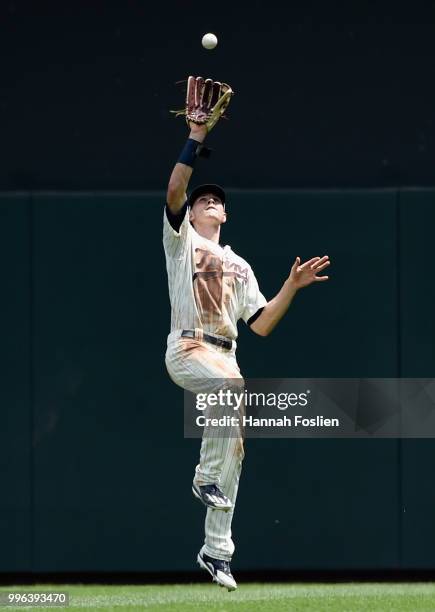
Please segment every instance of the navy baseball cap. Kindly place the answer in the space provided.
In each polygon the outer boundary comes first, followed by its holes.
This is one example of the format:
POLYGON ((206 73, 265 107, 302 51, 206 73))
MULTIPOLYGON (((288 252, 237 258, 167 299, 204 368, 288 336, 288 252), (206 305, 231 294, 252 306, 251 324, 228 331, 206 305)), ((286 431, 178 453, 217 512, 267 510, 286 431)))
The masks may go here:
POLYGON ((215 184, 203 184, 196 187, 191 193, 188 199, 188 205, 191 207, 197 198, 206 193, 211 193, 219 197, 224 205, 225 205, 226 196, 224 190, 219 185, 215 184))

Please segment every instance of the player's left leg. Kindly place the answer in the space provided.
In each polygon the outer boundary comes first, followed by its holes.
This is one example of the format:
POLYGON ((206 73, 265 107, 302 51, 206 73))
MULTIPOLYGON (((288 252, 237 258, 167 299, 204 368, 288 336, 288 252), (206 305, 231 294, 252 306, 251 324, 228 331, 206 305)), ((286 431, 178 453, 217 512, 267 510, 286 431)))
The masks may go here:
POLYGON ((220 481, 221 487, 223 491, 233 503, 233 508, 227 512, 208 508, 205 523, 205 540, 203 550, 206 555, 218 559, 230 561, 234 552, 234 546, 231 527, 238 489, 244 455, 243 440, 240 438, 231 438, 228 446, 220 481))
MULTIPOLYGON (((196 468, 194 483, 199 486, 216 483, 232 503, 232 508, 227 513, 221 510, 208 508, 205 523, 205 544, 201 552, 215 560, 229 561, 234 551, 231 530, 231 526, 244 453, 241 431, 229 435, 228 430, 223 432, 216 428, 212 433, 204 435, 201 443, 200 460, 196 468)), ((176 383, 194 393, 217 391, 223 380, 228 385, 235 386, 238 392, 243 388, 243 380, 233 351, 229 353, 195 340, 187 343, 184 339, 169 345, 166 357, 166 363, 170 376, 176 383), (218 387, 214 388, 213 379, 218 379, 217 383, 218 387)))
MULTIPOLYGON (((215 428, 210 433, 205 430, 201 446, 200 463, 197 467, 195 479, 202 476, 215 452, 221 461, 221 470, 219 484, 222 491, 232 502, 232 508, 226 512, 208 507, 205 523, 205 539, 202 552, 212 558, 225 561, 230 561, 234 552, 234 547, 231 528, 244 456, 243 428, 240 424, 241 420, 245 413, 245 407, 243 402, 238 411, 239 423, 230 428, 221 429, 215 428), (223 455, 219 452, 223 447, 225 451, 223 455)), ((225 356, 225 368, 233 368, 233 377, 225 381, 226 387, 231 389, 235 393, 240 393, 244 388, 244 381, 242 377, 234 354, 225 356)))
POLYGON ((228 561, 213 558, 207 555, 202 548, 197 557, 197 561, 201 568, 202 568, 209 572, 215 582, 221 586, 227 588, 229 592, 237 589, 237 583, 232 575, 230 565, 228 561))

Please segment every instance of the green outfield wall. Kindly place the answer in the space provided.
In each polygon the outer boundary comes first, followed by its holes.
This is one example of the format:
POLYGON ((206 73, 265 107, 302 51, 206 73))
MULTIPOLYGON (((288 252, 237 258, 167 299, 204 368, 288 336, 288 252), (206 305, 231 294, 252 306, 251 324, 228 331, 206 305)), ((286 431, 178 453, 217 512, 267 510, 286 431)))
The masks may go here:
MULTIPOLYGON (((153 193, 2 194, 0 198, 0 239, 2 295, 0 361, 2 367, 0 449, 0 572, 147 571, 190 571, 203 537, 203 509, 191 498, 190 485, 200 441, 183 439, 182 391, 171 383, 165 371, 164 354, 170 314, 162 243, 163 194, 153 193), (178 505, 169 504, 168 485, 178 505)), ((269 338, 260 338, 241 325, 238 354, 241 371, 248 377, 435 377, 435 293, 431 256, 435 218, 435 190, 337 191, 229 192, 227 221, 222 240, 252 264, 265 297, 272 297, 281 286, 296 255, 305 258, 326 253, 331 257, 330 281, 299 292, 286 318, 269 338)), ((358 569, 435 568, 434 486, 435 440, 270 440, 248 439, 233 532, 237 550, 233 565, 239 569, 358 569)))

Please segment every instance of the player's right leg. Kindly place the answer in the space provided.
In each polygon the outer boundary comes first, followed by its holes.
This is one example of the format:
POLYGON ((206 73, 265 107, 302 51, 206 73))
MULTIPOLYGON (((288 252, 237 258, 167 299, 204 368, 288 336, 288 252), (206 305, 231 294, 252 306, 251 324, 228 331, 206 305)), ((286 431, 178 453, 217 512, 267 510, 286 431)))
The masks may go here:
MULTIPOLYGON (((166 354, 166 364, 169 374, 174 382, 185 389, 194 393, 209 392, 216 392, 223 385, 240 389, 243 385, 243 379, 240 373, 233 351, 227 351, 217 348, 202 341, 184 338, 178 338, 173 342, 169 342, 166 354)), ((221 478, 231 441, 231 437, 227 429, 223 431, 218 428, 205 428, 201 446, 200 461, 196 469, 194 481, 194 494, 209 507, 213 507, 213 503, 208 503, 207 495, 208 491, 204 494, 200 487, 217 486, 221 488, 221 478)), ((232 507, 222 499, 214 506, 226 510, 232 507)), ((216 498, 216 492, 210 491, 211 496, 216 498)), ((223 491, 224 497, 229 497, 227 493, 223 491)))
POLYGON ((193 495, 198 499, 208 508, 216 510, 222 510, 226 512, 233 508, 233 504, 229 498, 224 494, 221 488, 217 483, 205 485, 198 485, 194 478, 192 485, 193 495))

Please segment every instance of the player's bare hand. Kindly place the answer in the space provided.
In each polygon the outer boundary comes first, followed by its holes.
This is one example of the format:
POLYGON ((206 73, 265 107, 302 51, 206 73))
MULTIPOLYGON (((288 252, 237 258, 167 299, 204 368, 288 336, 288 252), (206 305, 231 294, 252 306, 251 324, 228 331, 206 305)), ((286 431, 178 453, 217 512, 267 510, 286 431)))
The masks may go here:
POLYGON ((320 282, 328 280, 329 276, 317 276, 317 274, 330 265, 329 257, 326 255, 322 257, 315 257, 302 264, 299 257, 297 257, 291 269, 289 280, 296 290, 307 286, 315 282, 320 282))

